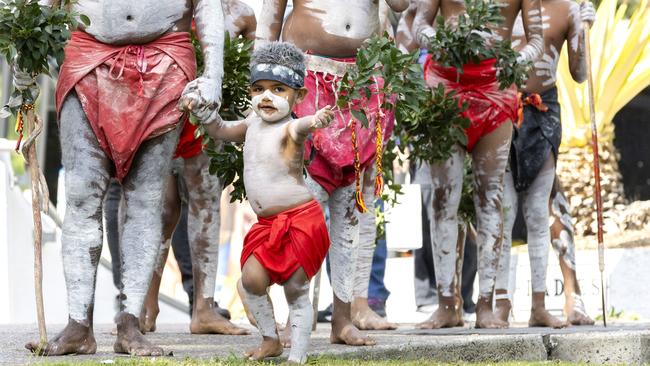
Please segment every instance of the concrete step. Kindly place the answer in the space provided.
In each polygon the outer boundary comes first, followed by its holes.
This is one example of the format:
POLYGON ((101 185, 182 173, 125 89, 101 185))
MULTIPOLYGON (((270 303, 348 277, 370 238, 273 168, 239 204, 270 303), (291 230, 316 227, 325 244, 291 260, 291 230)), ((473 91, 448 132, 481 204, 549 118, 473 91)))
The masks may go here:
MULTIPOLYGON (((329 344, 329 325, 319 324, 318 330, 313 334, 310 354, 314 356, 325 355, 348 359, 377 360, 425 360, 454 363, 462 362, 537 361, 555 360, 599 364, 640 364, 650 362, 650 324, 616 325, 605 328, 600 326, 586 327, 573 327, 559 330, 517 327, 505 330, 481 330, 468 327, 438 330, 415 330, 412 325, 402 325, 400 330, 390 332, 382 331, 368 332, 379 344, 371 347, 354 347, 329 344)), ((190 335, 186 324, 159 324, 159 331, 146 335, 151 341, 174 353, 174 358, 180 361, 185 358, 203 359, 239 357, 244 350, 255 347, 261 339, 257 334, 246 336, 190 335)), ((98 343, 98 353, 88 356, 69 356, 46 359, 32 356, 22 347, 26 341, 37 339, 38 333, 35 325, 20 326, 0 326, 0 364, 22 364, 48 361, 67 362, 114 360, 121 357, 111 352, 115 337, 110 334, 111 325, 98 325, 95 332, 98 343)), ((50 326, 50 337, 63 326, 50 326)), ((285 350, 284 357, 289 355, 285 350)))

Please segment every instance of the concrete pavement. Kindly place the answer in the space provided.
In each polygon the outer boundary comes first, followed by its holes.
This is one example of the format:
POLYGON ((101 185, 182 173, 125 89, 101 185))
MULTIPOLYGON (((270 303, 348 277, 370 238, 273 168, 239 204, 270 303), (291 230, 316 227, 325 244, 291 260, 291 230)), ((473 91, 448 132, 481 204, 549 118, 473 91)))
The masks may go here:
MULTIPOLYGON (((441 330, 416 330, 410 325, 402 325, 399 330, 390 332, 369 332, 379 343, 375 347, 353 347, 329 344, 329 325, 320 324, 313 337, 311 355, 332 355, 340 358, 411 360, 424 359, 442 362, 457 362, 534 361, 557 360, 602 364, 638 364, 650 361, 650 324, 616 325, 605 328, 600 326, 588 327, 575 327, 559 330, 540 328, 513 327, 507 330, 480 330, 467 327, 441 330)), ((241 355, 241 351, 255 346, 259 341, 259 335, 243 336, 189 335, 187 325, 162 324, 157 331, 146 336, 172 353, 178 360, 188 357, 199 359, 222 358, 241 355)), ((90 356, 67 356, 46 359, 32 356, 23 348, 24 342, 37 338, 38 333, 36 325, 0 326, 0 364, 28 364, 46 361, 71 362, 86 360, 104 361, 126 356, 118 356, 111 351, 115 337, 110 334, 111 326, 105 324, 96 326, 96 337, 98 341, 98 353, 90 356)), ((63 326, 49 326, 50 337, 63 326)))

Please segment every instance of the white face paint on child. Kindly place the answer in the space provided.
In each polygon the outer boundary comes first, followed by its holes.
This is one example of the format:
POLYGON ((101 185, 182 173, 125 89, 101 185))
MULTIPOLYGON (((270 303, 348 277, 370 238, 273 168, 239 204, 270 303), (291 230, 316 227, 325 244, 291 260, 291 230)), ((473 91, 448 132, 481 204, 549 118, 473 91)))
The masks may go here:
POLYGON ((271 122, 277 122, 290 114, 291 110, 290 104, 288 100, 288 96, 284 96, 284 97, 276 95, 270 90, 266 89, 263 93, 252 97, 252 108, 264 121, 271 122))

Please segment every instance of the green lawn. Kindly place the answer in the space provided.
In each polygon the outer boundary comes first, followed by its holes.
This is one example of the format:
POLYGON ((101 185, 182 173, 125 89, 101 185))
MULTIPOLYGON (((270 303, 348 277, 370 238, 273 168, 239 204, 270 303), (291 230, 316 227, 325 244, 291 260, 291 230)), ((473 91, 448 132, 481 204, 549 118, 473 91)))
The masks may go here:
MULTIPOLYGON (((281 361, 253 362, 248 362, 233 356, 228 359, 200 360, 189 359, 161 358, 153 360, 142 358, 118 358, 113 361, 96 362, 55 363, 45 363, 48 365, 65 365, 84 366, 104 364, 119 366, 151 365, 156 366, 196 366, 200 365, 219 366, 265 365, 274 365, 281 361)), ((515 362, 493 363, 439 363, 428 360, 412 361, 395 360, 379 361, 349 360, 345 360, 328 357, 309 358, 308 365, 328 366, 333 365, 356 366, 376 365, 381 366, 413 366, 436 365, 444 366, 451 365, 459 365, 470 366, 479 365, 530 366, 553 365, 563 366, 576 365, 586 365, 586 364, 563 362, 515 362)))

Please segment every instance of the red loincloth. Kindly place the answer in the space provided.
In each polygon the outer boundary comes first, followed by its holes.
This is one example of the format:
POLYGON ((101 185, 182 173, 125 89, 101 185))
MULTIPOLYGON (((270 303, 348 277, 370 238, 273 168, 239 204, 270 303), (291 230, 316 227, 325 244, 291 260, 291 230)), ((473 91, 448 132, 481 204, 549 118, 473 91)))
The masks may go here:
POLYGON ((59 113, 66 96, 74 88, 88 120, 102 149, 115 165, 117 178, 121 181, 128 173, 134 157, 143 141, 163 134, 175 128, 182 119, 183 113, 177 108, 177 103, 186 84, 197 76, 194 49, 190 41, 189 33, 183 32, 168 33, 147 44, 116 46, 104 44, 84 32, 75 31, 65 50, 65 61, 61 68, 56 90, 56 106, 59 113))
MULTIPOLYGON (((310 176, 324 188, 330 194, 338 188, 350 185, 355 180, 354 159, 354 152, 351 140, 351 130, 349 126, 351 115, 348 108, 341 110, 335 108, 335 118, 328 128, 316 130, 313 134, 313 138, 305 143, 305 156, 309 157, 313 146, 317 153, 307 168, 310 176)), ((355 58, 325 58, 308 54, 307 65, 307 74, 305 78, 305 86, 308 90, 308 94, 303 101, 294 107, 294 111, 298 117, 312 115, 320 109, 328 105, 335 107, 338 99, 337 91, 338 85, 347 68, 355 65, 355 58)), ((356 122, 356 133, 360 157, 360 167, 362 171, 374 161, 376 153, 376 143, 375 120, 378 115, 380 106, 384 101, 384 96, 373 94, 369 100, 363 99, 353 101, 351 108, 357 110, 364 109, 368 118, 369 124, 368 128, 364 128, 360 122, 356 122)), ((394 113, 390 111, 384 111, 384 116, 380 120, 383 133, 383 145, 387 143, 394 126, 394 113)), ((378 86, 383 88, 383 79, 377 79, 378 86)))
POLYGON ((198 155, 202 152, 203 147, 201 138, 195 138, 195 132, 198 127, 190 123, 188 118, 186 118, 183 123, 183 127, 180 136, 176 151, 175 150, 174 158, 179 158, 186 159, 194 157, 198 155))
POLYGON ((484 60, 477 64, 468 64, 463 67, 463 74, 458 74, 455 68, 442 67, 428 55, 424 66, 424 75, 426 83, 431 87, 437 87, 439 83, 443 83, 447 91, 455 90, 460 104, 468 102, 468 109, 461 114, 471 121, 470 127, 465 130, 467 137, 467 150, 471 152, 476 143, 484 136, 492 132, 504 122, 509 121, 513 123, 517 121, 517 113, 518 103, 516 86, 512 86, 504 90, 499 90, 499 84, 496 78, 495 59, 484 60))
POLYGON ((321 207, 315 199, 304 204, 276 215, 268 217, 258 217, 258 222, 253 225, 245 237, 241 258, 241 268, 252 254, 267 271, 272 282, 282 284, 301 266, 309 278, 316 274, 320 268, 329 248, 330 242, 327 228, 321 207))

